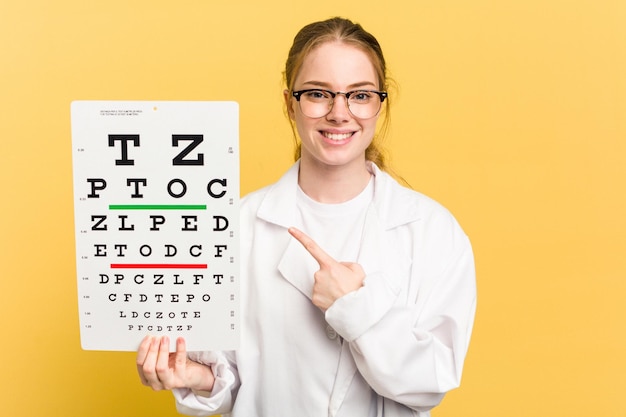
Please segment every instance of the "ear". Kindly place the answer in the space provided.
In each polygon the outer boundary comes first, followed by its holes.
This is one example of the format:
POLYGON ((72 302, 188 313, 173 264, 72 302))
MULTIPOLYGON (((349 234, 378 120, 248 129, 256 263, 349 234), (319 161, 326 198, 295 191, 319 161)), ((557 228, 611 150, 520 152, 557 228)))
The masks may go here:
POLYGON ((287 112, 291 120, 295 120, 294 104, 294 100, 292 100, 293 97, 289 91, 290 90, 284 89, 283 94, 286 106, 287 112))

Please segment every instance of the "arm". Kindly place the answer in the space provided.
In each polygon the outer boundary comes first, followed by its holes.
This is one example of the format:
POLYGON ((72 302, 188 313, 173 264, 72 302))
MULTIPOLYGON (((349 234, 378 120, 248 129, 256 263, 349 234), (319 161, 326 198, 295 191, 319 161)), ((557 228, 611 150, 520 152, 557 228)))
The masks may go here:
MULTIPOLYGON (((476 300, 473 257, 469 244, 450 258, 444 270, 436 276, 430 277, 428 284, 421 285, 416 299, 394 303, 378 320, 368 323, 369 327, 363 324, 364 317, 375 317, 359 313, 371 307, 371 298, 392 297, 393 291, 380 291, 385 279, 382 273, 367 277, 363 288, 340 299, 326 312, 327 321, 350 343, 351 352, 361 374, 378 394, 416 410, 423 411, 436 406, 442 399, 446 392, 459 386, 474 317, 476 300), (354 333, 355 328, 361 331, 365 327, 363 333, 354 333)), ((428 280, 413 272, 412 279, 428 280)))
MULTIPOLYGON (((413 242, 404 244, 413 249, 411 270, 393 272, 384 264, 363 279, 359 277, 363 270, 352 265, 342 268, 309 238, 301 232, 291 229, 290 233, 303 244, 321 266, 314 279, 320 292, 324 289, 317 285, 321 275, 326 282, 324 293, 333 295, 333 280, 355 283, 354 290, 325 297, 326 304, 317 303, 314 290, 313 302, 326 313, 326 320, 349 344, 355 362, 361 374, 373 389, 382 396, 419 411, 428 410, 439 403, 446 392, 458 386, 474 318, 476 293, 473 257, 470 242, 454 220, 439 217, 438 221, 429 224, 430 232, 423 229, 413 231, 413 242), (334 276, 340 270, 343 277, 334 276), (429 240, 423 236, 435 236, 429 240)), ((402 250, 398 246, 401 239, 396 236, 382 245, 393 250, 402 250)), ((393 262, 393 256, 379 255, 384 262, 393 262)))

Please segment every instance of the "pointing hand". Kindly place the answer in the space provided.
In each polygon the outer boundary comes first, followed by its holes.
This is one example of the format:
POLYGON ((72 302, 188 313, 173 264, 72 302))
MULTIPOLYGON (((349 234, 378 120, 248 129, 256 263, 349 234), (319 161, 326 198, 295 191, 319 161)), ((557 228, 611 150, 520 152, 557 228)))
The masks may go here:
POLYGON ((359 264, 350 262, 338 262, 329 255, 321 248, 307 235, 297 228, 291 227, 288 231, 294 238, 298 240, 317 262, 320 268, 314 275, 314 282, 312 298, 313 304, 325 311, 339 298, 350 292, 357 290, 363 285, 365 274, 362 268, 359 264))

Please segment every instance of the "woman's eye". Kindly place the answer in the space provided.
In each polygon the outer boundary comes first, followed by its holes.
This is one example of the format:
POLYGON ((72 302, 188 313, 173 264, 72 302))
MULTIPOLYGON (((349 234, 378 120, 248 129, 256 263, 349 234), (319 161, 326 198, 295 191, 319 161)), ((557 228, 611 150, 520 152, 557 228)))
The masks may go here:
POLYGON ((310 99, 314 99, 318 100, 327 98, 327 94, 320 90, 314 90, 306 93, 306 97, 310 99))
POLYGON ((364 91, 357 91, 353 93, 352 92, 351 97, 352 99, 359 102, 368 101, 371 97, 371 93, 364 91))

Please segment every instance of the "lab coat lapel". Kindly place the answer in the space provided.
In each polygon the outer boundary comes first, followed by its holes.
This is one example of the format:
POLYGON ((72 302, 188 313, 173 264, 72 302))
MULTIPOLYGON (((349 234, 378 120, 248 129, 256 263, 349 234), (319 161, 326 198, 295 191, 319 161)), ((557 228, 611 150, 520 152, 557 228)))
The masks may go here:
MULTIPOLYGON (((268 192, 257 213, 258 218, 281 227, 280 232, 287 235, 287 228, 295 225, 295 214, 297 209, 296 196, 298 184, 297 183, 299 167, 299 162, 296 162, 268 192)), ((312 297, 313 275, 320 267, 296 239, 289 238, 289 242, 281 256, 277 267, 282 276, 308 298, 312 297)))
POLYGON ((311 300, 314 281, 313 277, 315 272, 319 270, 319 266, 309 253, 303 247, 296 239, 291 239, 278 264, 278 269, 282 276, 308 298, 311 300))
POLYGON ((366 215, 359 254, 357 261, 363 268, 367 275, 383 271, 386 280, 395 290, 399 290, 402 278, 407 272, 411 264, 411 257, 407 254, 407 250, 393 232, 398 227, 419 220, 416 207, 409 203, 407 189, 401 187, 387 174, 378 170, 373 163, 371 167, 375 174, 375 190, 373 204, 371 204, 366 215))

